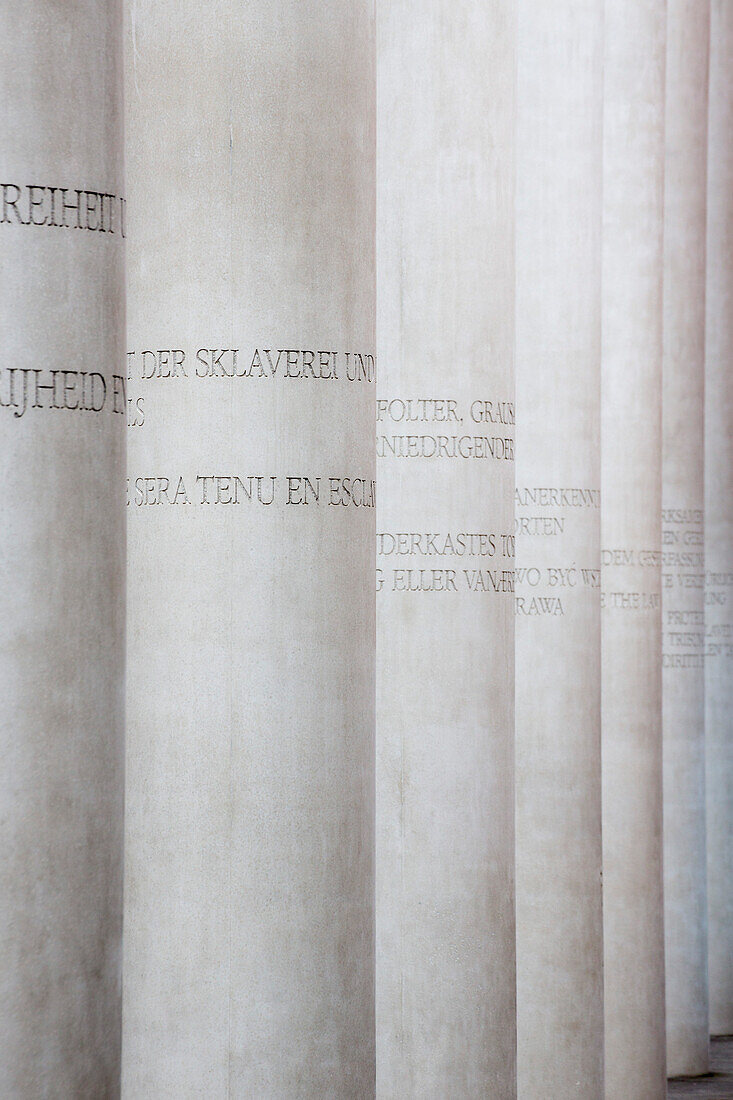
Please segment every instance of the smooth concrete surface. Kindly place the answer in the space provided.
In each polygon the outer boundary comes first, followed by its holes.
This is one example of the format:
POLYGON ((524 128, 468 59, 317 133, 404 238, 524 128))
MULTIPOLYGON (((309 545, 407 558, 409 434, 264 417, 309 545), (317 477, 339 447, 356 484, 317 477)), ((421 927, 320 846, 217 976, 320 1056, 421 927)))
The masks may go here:
POLYGON ((377 710, 378 772, 377 817, 377 1095, 382 1100, 465 1098, 509 1100, 515 1096, 515 1005, 513 799, 513 738, 514 240, 513 236, 515 11, 513 0, 378 0, 378 479, 377 710))
POLYGON ((704 701, 704 538, 703 515, 706 169, 709 0, 668 0, 666 83, 666 143, 665 166, 662 539, 663 545, 663 749, 665 948, 667 1041, 667 1071, 670 1076, 705 1073, 708 1062, 708 1008, 707 985, 704 701))
POLYGON ((126 124, 129 203, 129 383, 134 413, 129 439, 129 645, 123 1045, 123 1095, 129 1100, 247 1097, 363 1100, 374 1088, 375 218, 375 24, 369 0, 211 0, 149 0, 127 4, 126 124))
POLYGON ((122 18, 119 4, 79 0, 34 5, 8 0, 0 8, 0 112, 2 139, 0 214, 0 450, 3 472, 0 494, 0 724, 2 845, 0 860, 0 1096, 9 1100, 48 1100, 59 1097, 117 1098, 119 1093, 121 975, 124 616, 124 277, 122 123, 122 18))
POLYGON ((517 438, 516 799, 518 1095, 524 1100, 600 1100, 603 1095, 603 970, 601 868, 601 768, 600 443, 603 0, 520 0, 518 43, 517 252, 517 438))
POLYGON ((708 160, 705 411, 705 734, 707 819, 708 953, 710 1030, 713 1035, 733 1034, 733 5, 729 0, 712 0, 711 9, 708 160))
POLYGON ((605 1100, 663 1100, 666 1092, 662 851, 661 617, 661 389, 666 0, 609 0, 605 8, 601 439, 602 725, 605 1100))

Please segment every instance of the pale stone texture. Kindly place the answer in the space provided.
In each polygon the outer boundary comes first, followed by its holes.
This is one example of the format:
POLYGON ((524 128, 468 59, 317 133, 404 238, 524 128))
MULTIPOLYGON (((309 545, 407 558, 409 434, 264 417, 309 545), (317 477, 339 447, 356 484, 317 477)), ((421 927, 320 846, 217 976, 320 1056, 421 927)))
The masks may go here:
POLYGON ((661 395, 665 65, 666 3, 662 0, 607 0, 605 10, 601 436, 602 642, 602 727, 605 1091, 606 1100, 663 1100, 666 1094, 662 850, 661 617, 661 395))
POLYGON ((603 1094, 600 675, 600 492, 601 213, 603 0, 522 0, 518 5, 517 292, 517 562, 516 739, 518 1095, 526 1100, 598 1100, 603 1094))
POLYGON ((148 0, 128 5, 126 75, 129 218, 129 353, 135 415, 129 441, 129 635, 123 1095, 128 1098, 367 1098, 374 1090, 374 507, 374 334, 375 90, 373 10, 368 0, 195 0, 148 0), (360 481, 348 506, 344 477, 360 481))
POLYGON ((663 733, 665 949, 668 1076, 704 1073, 708 1065, 704 717, 703 407, 704 397, 706 162, 709 0, 669 0, 667 35, 664 272, 663 431, 662 539, 663 543, 663 733))
POLYGON ((728 1038, 713 1038, 710 1047, 710 1074, 696 1078, 681 1078, 668 1082, 668 1100, 733 1100, 733 1042, 728 1038))
POLYGON ((121 234, 122 152, 121 10, 116 2, 25 3, 9 0, 0 7, 0 130, 2 134, 0 217, 0 333, 0 451, 4 463, 0 504, 0 681, 3 701, 0 722, 2 848, 0 854, 0 1095, 8 1100, 68 1097, 117 1097, 119 1090, 121 968, 124 601, 124 242, 121 234), (66 188, 66 201, 79 209, 62 211, 60 190, 66 188))
POLYGON ((715 1035, 733 1034, 733 156, 733 4, 728 0, 712 0, 708 153, 705 414, 705 551, 706 585, 705 725, 707 800, 708 935, 710 1032, 715 1035))
POLYGON ((513 0, 379 0, 378 9, 378 327, 379 367, 377 445, 379 479, 378 602, 377 1095, 383 1100, 456 1097, 507 1100, 515 1095, 515 980, 513 866, 513 355, 514 281, 513 233, 515 16, 513 0))

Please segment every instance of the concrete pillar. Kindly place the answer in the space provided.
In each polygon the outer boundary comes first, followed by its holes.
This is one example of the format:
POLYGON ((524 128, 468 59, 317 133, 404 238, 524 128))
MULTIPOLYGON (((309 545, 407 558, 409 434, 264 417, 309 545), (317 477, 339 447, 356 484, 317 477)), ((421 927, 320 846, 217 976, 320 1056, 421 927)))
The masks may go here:
POLYGON ((129 6, 126 77, 129 201, 129 375, 134 414, 129 443, 129 635, 123 1094, 129 1100, 170 1097, 366 1098, 374 1090, 374 759, 375 73, 373 11, 368 0, 153 1, 129 6))
POLYGON ((666 1100, 662 842, 661 585, 661 389, 666 0, 607 0, 605 9, 601 435, 603 884, 604 938, 605 1095, 608 1100, 666 1100))
POLYGON ((706 575, 705 726, 707 797, 708 935, 710 1030, 713 1035, 733 1034, 733 782, 733 361, 732 357, 733 337, 733 5, 727 0, 711 0, 708 162, 705 409, 705 561, 706 575))
POLYGON ((518 5, 517 289, 517 557, 516 734, 518 1095, 525 1100, 599 1100, 603 1093, 600 690, 600 489, 601 222, 603 2, 522 0, 518 5))
POLYGON ((515 11, 512 0, 378 0, 378 321, 379 375, 377 424, 378 506, 377 1089, 380 1100, 456 1097, 507 1100, 515 1096, 515 977, 513 867, 513 714, 514 240, 513 236, 515 11))
POLYGON ((124 613, 124 270, 122 150, 121 11, 116 2, 45 4, 32 11, 19 0, 7 0, 0 12, 0 100, 2 104, 3 164, 0 202, 0 332, 0 452, 3 464, 0 510, 0 679, 3 703, 0 721, 2 846, 0 865, 0 1096, 11 1098, 118 1096, 119 1084, 121 975, 124 613))
POLYGON ((662 528, 663 556, 663 667, 664 869, 667 1044, 667 1075, 698 1075, 708 1068, 704 716, 704 658, 703 435, 705 308, 705 241, 709 0, 668 0, 664 246, 663 459, 662 528))

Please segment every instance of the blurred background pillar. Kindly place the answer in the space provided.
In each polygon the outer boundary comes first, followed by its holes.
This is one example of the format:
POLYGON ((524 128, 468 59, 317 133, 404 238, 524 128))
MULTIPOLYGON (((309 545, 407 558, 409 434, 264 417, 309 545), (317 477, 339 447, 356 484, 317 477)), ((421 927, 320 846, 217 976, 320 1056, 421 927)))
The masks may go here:
POLYGON ((605 1090, 606 1100, 664 1100, 666 1095, 662 846, 661 581, 661 405, 664 142, 666 0, 606 0, 605 13, 602 327, 602 507, 602 720, 605 1090))
POLYGON ((708 159, 705 410, 705 628, 705 735, 707 798, 708 934, 710 1029, 712 1035, 733 1035, 733 4, 728 0, 711 0, 708 159))
POLYGON ((708 57, 710 8, 708 0, 668 0, 666 83, 666 145, 665 164, 662 537, 663 549, 663 761, 665 941, 667 1043, 667 1075, 698 1075, 708 1069, 707 926, 705 816, 704 643, 704 436, 705 260, 708 57))

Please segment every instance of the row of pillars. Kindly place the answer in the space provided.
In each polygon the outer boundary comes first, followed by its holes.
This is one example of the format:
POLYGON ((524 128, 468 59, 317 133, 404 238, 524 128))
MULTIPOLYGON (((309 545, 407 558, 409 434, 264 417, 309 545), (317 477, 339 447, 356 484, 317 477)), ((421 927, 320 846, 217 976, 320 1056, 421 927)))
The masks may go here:
POLYGON ((733 6, 726 0, 376 0, 310 0, 172 0, 44 5, 42 16, 11 0, 0 11, 0 99, 6 128, 0 242, 0 445, 3 452, 0 613, 2 775, 0 1089, 3 1098, 324 1097, 662 1100, 667 1075, 705 1073, 709 1033, 733 1033, 733 372, 733 6))

